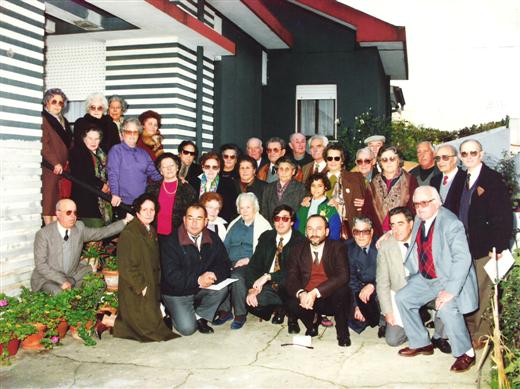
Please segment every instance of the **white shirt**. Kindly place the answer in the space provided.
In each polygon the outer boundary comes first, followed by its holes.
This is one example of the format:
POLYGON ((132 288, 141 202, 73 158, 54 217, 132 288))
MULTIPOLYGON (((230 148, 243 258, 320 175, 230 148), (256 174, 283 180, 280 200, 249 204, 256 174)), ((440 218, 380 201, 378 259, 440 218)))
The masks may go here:
MULTIPOLYGON (((321 263, 322 255, 323 255, 324 243, 322 243, 318 246, 309 245, 311 251, 311 255, 313 262, 315 259, 315 252, 318 252, 318 263, 321 263)), ((317 288, 312 289, 315 290, 317 294, 317 298, 321 298, 321 294, 317 288)), ((296 296, 298 299, 299 294, 305 290, 301 289, 297 291, 296 296)))
POLYGON ((193 235, 189 234, 188 233, 189 238, 194 242, 199 251, 200 251, 202 235, 202 231, 195 240, 195 237, 193 235))
POLYGON ((66 231, 68 230, 68 235, 70 239, 71 228, 67 229, 64 227, 58 222, 56 223, 58 230, 58 231, 63 240, 64 239, 66 231))
MULTIPOLYGON (((288 242, 290 241, 292 234, 292 229, 290 229, 287 233, 283 235, 277 234, 275 240, 276 244, 276 248, 278 245, 281 237, 282 238, 283 238, 282 246, 285 247, 288 242)), ((273 259, 272 263, 270 267, 269 273, 273 273, 274 271, 275 261, 275 257, 273 257, 273 259)))
POLYGON ((307 216, 307 218, 317 214, 318 212, 318 208, 321 203, 326 200, 326 196, 324 196, 319 199, 315 200, 316 199, 312 199, 310 204, 309 209, 307 216))
POLYGON ((474 185, 480 174, 482 167, 482 163, 481 163, 470 172, 468 169, 468 174, 470 174, 469 186, 470 188, 474 185))
POLYGON ((324 170, 326 166, 326 162, 327 161, 323 160, 322 161, 318 163, 314 162, 313 168, 313 172, 316 165, 318 165, 318 172, 322 172, 323 170, 323 168, 324 170))
POLYGON ((406 257, 406 253, 408 252, 408 247, 405 246, 405 243, 408 244, 409 248, 411 245, 411 234, 407 241, 399 242, 401 241, 398 242, 402 255, 402 260, 405 274, 405 278, 409 276, 409 270, 404 265, 406 257))
POLYGON ((443 185, 444 181, 444 177, 446 176, 448 177, 447 184, 451 183, 458 171, 458 168, 455 168, 453 171, 446 174, 443 174, 443 179, 442 177, 441 185, 443 185))
POLYGON ((426 220, 424 220, 424 224, 425 230, 424 232, 426 236, 427 235, 431 226, 435 219, 438 213, 437 211, 433 216, 426 220))

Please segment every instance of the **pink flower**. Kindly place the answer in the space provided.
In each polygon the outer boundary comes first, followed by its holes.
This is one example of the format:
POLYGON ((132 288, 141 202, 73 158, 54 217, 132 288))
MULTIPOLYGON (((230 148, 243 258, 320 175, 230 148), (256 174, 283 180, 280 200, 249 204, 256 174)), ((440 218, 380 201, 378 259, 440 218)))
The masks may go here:
POLYGON ((7 299, 2 299, 4 300, 0 300, 0 307, 4 307, 9 305, 9 304, 7 299))
POLYGON ((60 339, 59 336, 52 336, 50 339, 53 344, 54 342, 54 344, 58 343, 60 339))

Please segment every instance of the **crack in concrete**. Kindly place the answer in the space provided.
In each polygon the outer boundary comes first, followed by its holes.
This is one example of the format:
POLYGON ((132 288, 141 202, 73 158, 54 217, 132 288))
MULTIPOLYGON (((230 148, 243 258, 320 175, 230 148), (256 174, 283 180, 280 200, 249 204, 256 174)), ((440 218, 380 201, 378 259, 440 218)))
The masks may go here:
POLYGON ((70 386, 69 388, 74 388, 77 380, 77 374, 79 369, 81 368, 82 364, 83 363, 78 363, 78 366, 74 369, 73 376, 73 381, 70 386))
POLYGON ((256 367, 260 367, 265 369, 278 371, 285 372, 289 372, 306 378, 329 384, 335 387, 341 387, 339 388, 349 389, 346 385, 329 380, 309 375, 305 374, 301 372, 290 369, 278 368, 270 366, 258 365, 254 366, 256 367))
POLYGON ((177 385, 173 387, 175 388, 179 388, 186 384, 189 378, 193 375, 193 371, 190 370, 183 381, 184 382, 182 382, 177 385))
MULTIPOLYGON (((148 368, 157 369, 157 366, 154 366, 134 363, 124 362, 117 362, 101 360, 94 361, 88 360, 80 360, 73 358, 69 356, 59 355, 51 355, 49 356, 56 358, 65 359, 81 364, 109 365, 114 366, 126 366, 141 367, 148 368)), ((181 369, 173 368, 173 370, 186 371, 190 371, 187 369, 181 369)))
POLYGON ((281 327, 267 343, 263 348, 256 352, 255 359, 251 362, 245 365, 246 366, 250 366, 256 363, 256 361, 257 363, 261 353, 265 352, 271 345, 271 344, 280 334, 285 328, 285 326, 281 326, 281 327))

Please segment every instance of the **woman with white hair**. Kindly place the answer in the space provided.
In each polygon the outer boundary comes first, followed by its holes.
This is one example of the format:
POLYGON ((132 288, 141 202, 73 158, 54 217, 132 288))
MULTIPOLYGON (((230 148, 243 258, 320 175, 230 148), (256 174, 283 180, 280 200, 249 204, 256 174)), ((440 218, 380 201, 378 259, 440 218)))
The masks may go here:
POLYGON ((116 125, 118 129, 120 136, 122 136, 121 129, 122 131, 122 125, 124 121, 124 115, 128 108, 128 104, 123 97, 116 95, 114 95, 108 98, 108 109, 107 113, 111 118, 116 125))
POLYGON ((253 193, 247 192, 239 195, 236 200, 237 210, 240 215, 230 223, 224 244, 228 252, 232 268, 231 278, 238 279, 230 287, 230 293, 221 305, 219 309, 218 318, 212 323, 219 326, 232 318, 231 329, 240 329, 245 323, 247 314, 246 299, 247 292, 246 281, 247 266, 252 256, 258 242, 260 235, 264 232, 271 229, 270 223, 259 213, 259 205, 258 200, 253 193), (233 305, 234 317, 231 312, 231 307, 233 305))
POLYGON ((86 130, 95 127, 100 129, 103 133, 101 145, 100 146, 106 154, 108 153, 113 146, 120 143, 120 138, 117 125, 115 124, 110 116, 104 114, 108 108, 108 102, 104 95, 100 93, 93 93, 86 98, 85 105, 86 114, 82 117, 77 119, 74 125, 74 140, 76 144, 78 144, 83 141, 82 137, 86 130))

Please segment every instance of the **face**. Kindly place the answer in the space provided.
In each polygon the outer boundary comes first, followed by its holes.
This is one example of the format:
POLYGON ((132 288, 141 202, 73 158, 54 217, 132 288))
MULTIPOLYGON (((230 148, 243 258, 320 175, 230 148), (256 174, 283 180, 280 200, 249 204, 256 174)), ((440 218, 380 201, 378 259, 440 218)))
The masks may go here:
POLYGON ((189 207, 186 214, 184 217, 184 223, 187 231, 192 235, 199 235, 202 230, 206 227, 208 221, 204 213, 203 209, 199 208, 189 207))
POLYGON ((373 234, 373 230, 369 224, 362 222, 357 221, 352 231, 356 242, 359 247, 368 247, 372 240, 373 234))
POLYGON ((49 101, 47 102, 46 107, 47 111, 54 115, 58 115, 60 114, 62 110, 64 105, 64 101, 61 95, 53 95, 49 101))
POLYGON ((321 139, 313 139, 310 144, 310 152, 313 159, 318 162, 322 160, 323 158, 324 145, 321 139))
POLYGON ((412 231, 413 225, 413 220, 408 221, 404 214, 400 213, 390 217, 390 224, 393 236, 397 240, 401 242, 407 241, 412 231))
POLYGON ((140 210, 136 213, 136 217, 146 226, 150 225, 153 221, 155 216, 155 205, 152 201, 148 200, 146 200, 141 206, 140 210))
POLYGON ((430 191, 426 190, 419 190, 414 193, 413 200, 417 215, 423 221, 431 218, 437 211, 440 206, 436 202, 433 196, 430 191))
POLYGON ((380 160, 383 172, 385 176, 394 176, 398 172, 399 168, 399 162, 400 164, 399 156, 391 150, 386 150, 381 156, 380 160))
POLYGON ((317 246, 324 242, 329 234, 329 230, 326 226, 325 221, 318 217, 312 217, 307 221, 306 230, 306 235, 310 242, 312 246, 317 246))
POLYGON ((239 170, 239 175, 242 182, 250 182, 255 175, 256 170, 250 162, 247 161, 245 162, 240 163, 239 170))
POLYGON ((295 168, 289 163, 285 162, 283 162, 279 164, 277 172, 279 179, 279 181, 283 184, 291 180, 295 172, 295 168))
POLYGON ((468 169, 472 169, 478 166, 482 161, 484 153, 485 152, 481 151, 478 144, 474 142, 468 142, 461 146, 460 153, 460 157, 464 165, 468 169))
POLYGON ((360 152, 356 160, 356 164, 359 170, 363 175, 364 176, 368 176, 368 175, 372 170, 375 163, 375 160, 371 158, 370 154, 365 152, 360 152))
POLYGON ((240 203, 239 207, 239 211, 240 215, 244 221, 249 222, 253 220, 255 216, 256 212, 256 210, 252 202, 248 200, 242 200, 240 203))
POLYGON ((94 100, 92 101, 91 101, 89 106, 88 108, 88 112, 90 115, 99 119, 103 116, 104 109, 102 101, 94 100))
POLYGON ((216 200, 211 200, 206 202, 204 206, 207 212, 209 221, 215 221, 219 214, 221 207, 220 203, 216 200))
POLYGON ((181 161, 184 165, 189 166, 193 163, 195 156, 195 148, 192 144, 188 144, 184 146, 179 154, 181 161))
POLYGON ((152 136, 156 134, 158 130, 158 122, 156 118, 155 118, 149 117, 151 118, 146 119, 143 126, 143 134, 145 134, 149 136, 152 136))
POLYGON ((310 190, 311 194, 314 199, 318 199, 324 196, 325 192, 326 192, 324 182, 320 179, 316 180, 311 183, 310 190))
POLYGON ((212 158, 208 159, 207 159, 202 167, 204 173, 206 177, 209 181, 213 181, 216 177, 218 174, 220 170, 219 163, 218 161, 212 158))
POLYGON ((327 167, 329 171, 334 173, 340 171, 342 167, 341 152, 338 150, 329 150, 327 153, 326 159, 327 167))
POLYGON ((367 146, 368 146, 373 153, 373 154, 377 156, 379 151, 384 144, 384 142, 380 141, 371 141, 373 142, 369 142, 367 146))
POLYGON ((434 153, 430 147, 428 145, 424 144, 420 144, 417 148, 417 155, 418 161, 420 165, 423 169, 431 168, 434 164, 434 153))
POLYGON ((274 227, 278 234, 283 235, 289 232, 291 229, 294 223, 292 220, 289 212, 285 210, 281 210, 274 218, 274 227))
POLYGON ((297 135, 293 135, 290 144, 291 149, 293 150, 294 154, 301 155, 305 153, 306 149, 306 139, 304 135, 302 134, 295 134, 297 135))
POLYGON ((443 173, 448 173, 452 171, 456 168, 457 164, 457 157, 453 154, 451 149, 447 147, 441 147, 436 151, 436 156, 438 160, 436 164, 439 170, 443 173))
POLYGON ((71 200, 62 200, 56 213, 57 219, 61 226, 67 229, 71 228, 75 225, 77 218, 77 209, 75 203, 71 200))
POLYGON ((83 139, 86 146, 90 151, 94 152, 98 149, 100 142, 100 136, 99 132, 95 131, 88 131, 83 139))
POLYGON ((123 109, 122 111, 122 106, 120 102, 116 100, 114 100, 110 103, 109 107, 108 112, 113 121, 119 121, 122 115, 123 109))
POLYGON ((159 168, 161 174, 167 182, 175 179, 177 177, 177 173, 178 169, 176 164, 174 160, 171 158, 164 158, 161 162, 159 168))
POLYGON ((256 160, 262 159, 261 158, 263 152, 263 148, 260 142, 256 141, 249 141, 246 148, 247 150, 247 154, 252 158, 256 160))
POLYGON ((123 142, 132 148, 136 147, 137 142, 139 137, 139 132, 137 127, 136 124, 132 123, 128 123, 123 131, 123 142))
POLYGON ((227 149, 222 152, 222 156, 224 163, 224 168, 228 171, 232 170, 234 169, 237 162, 237 154, 235 150, 233 149, 227 149))
POLYGON ((285 155, 285 149, 282 149, 281 144, 278 142, 272 142, 267 144, 267 155, 269 160, 274 164, 281 156, 285 155))

